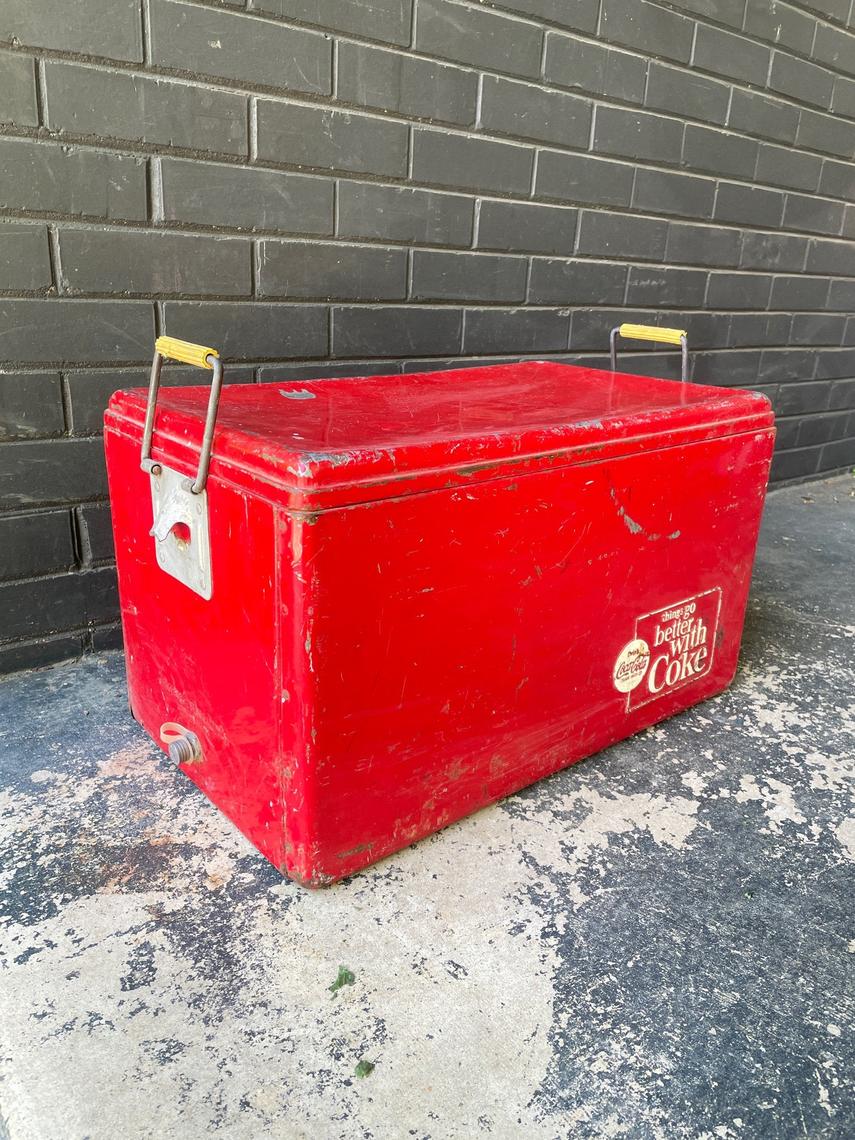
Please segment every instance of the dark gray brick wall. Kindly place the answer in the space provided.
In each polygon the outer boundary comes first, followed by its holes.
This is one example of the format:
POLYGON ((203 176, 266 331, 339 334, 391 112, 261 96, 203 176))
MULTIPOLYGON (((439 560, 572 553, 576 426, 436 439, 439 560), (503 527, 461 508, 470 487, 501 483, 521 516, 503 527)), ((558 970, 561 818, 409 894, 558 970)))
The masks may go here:
MULTIPOLYGON (((218 345, 229 362, 230 383, 402 371, 538 356, 603 364, 609 327, 626 318, 687 326, 695 381, 754 387, 770 395, 780 420, 774 479, 803 479, 855 463, 855 0, 232 0, 4 0, 0 6, 0 672, 117 643, 117 605, 100 431, 104 406, 115 388, 144 384, 154 337, 161 331, 218 345)), ((624 366, 653 375, 675 375, 675 355, 638 348, 624 366)), ((190 383, 192 371, 172 367, 165 383, 190 383)))

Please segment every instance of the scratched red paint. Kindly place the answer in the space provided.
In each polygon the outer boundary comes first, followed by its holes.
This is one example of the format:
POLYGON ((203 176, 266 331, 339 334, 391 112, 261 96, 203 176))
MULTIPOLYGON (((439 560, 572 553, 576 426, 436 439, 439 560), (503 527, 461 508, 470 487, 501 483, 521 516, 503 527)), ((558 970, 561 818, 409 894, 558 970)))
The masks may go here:
MULTIPOLYGON (((214 595, 207 602, 156 565, 148 477, 138 466, 145 393, 116 393, 106 414, 106 440, 131 703, 135 715, 156 741, 163 722, 176 721, 198 734, 204 756, 183 770, 282 872, 310 886, 345 876, 465 815, 725 688, 734 676, 774 434, 769 401, 757 395, 540 362, 428 374, 225 387, 223 393, 208 485, 214 595)), ((197 387, 161 391, 153 458, 191 476, 197 461, 208 390, 197 387)))

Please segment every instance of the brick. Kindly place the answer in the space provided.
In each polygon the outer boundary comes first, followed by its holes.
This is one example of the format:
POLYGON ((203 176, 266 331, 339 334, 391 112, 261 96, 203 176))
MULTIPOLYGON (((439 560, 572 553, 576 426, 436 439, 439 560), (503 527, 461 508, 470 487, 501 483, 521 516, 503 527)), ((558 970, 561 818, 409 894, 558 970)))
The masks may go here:
POLYGON ((855 280, 851 279, 831 280, 827 306, 830 310, 850 312, 855 311, 855 280))
POLYGON ((631 198, 634 171, 632 166, 579 155, 566 155, 546 151, 539 153, 536 178, 536 196, 566 201, 609 206, 629 206, 631 198))
POLYGON ((22 299, 0 298, 0 361, 12 361, 20 364, 62 361, 99 362, 150 360, 154 338, 152 303, 132 301, 85 301, 69 299, 22 299))
POLYGON ((855 27, 855 22, 851 10, 851 0, 804 0, 803 7, 813 10, 822 16, 850 28, 855 27))
POLYGON ((334 223, 334 186, 331 180, 284 172, 194 161, 167 157, 160 160, 163 218, 169 221, 188 222, 209 227, 331 235, 334 223))
POLYGON ((839 156, 848 159, 855 153, 855 123, 837 116, 828 115, 806 109, 801 110, 796 140, 797 145, 826 154, 839 156))
POLYGON ((518 309, 512 310, 488 309, 484 310, 470 310, 466 312, 463 341, 463 353, 479 353, 488 354, 511 353, 528 354, 561 351, 567 348, 569 323, 568 316, 559 312, 534 309, 518 309))
POLYGON ((683 134, 683 123, 679 120, 628 109, 598 106, 595 118, 592 149, 597 152, 624 156, 633 160, 646 159, 669 163, 680 162, 683 134))
POLYGON ((524 258, 503 256, 494 254, 474 254, 416 250, 413 254, 412 275, 412 298, 419 301, 442 300, 464 300, 494 302, 512 302, 525 300, 527 263, 524 258))
MULTIPOLYGON (((812 377, 815 361, 815 352, 787 347, 782 349, 772 349, 764 350, 761 357, 760 372, 762 379, 767 382, 774 382, 787 385, 796 382, 807 381, 812 377)), ((815 398, 806 410, 820 410, 815 398)), ((814 394, 821 389, 814 387, 814 394)))
POLYGON ((855 437, 832 442, 825 445, 822 450, 820 462, 820 468, 826 470, 834 470, 838 468, 851 467, 855 462, 855 437))
POLYGON ((71 517, 69 511, 61 510, 0 517, 0 579, 4 580, 33 577, 71 570, 76 562, 72 538, 71 517))
POLYGON ((629 102, 643 102, 648 64, 643 58, 602 45, 551 31, 547 33, 544 71, 544 79, 553 85, 592 94, 608 94, 609 98, 629 102))
POLYGON ((798 438, 801 421, 797 419, 788 419, 778 418, 776 421, 776 431, 775 446, 778 451, 788 450, 796 447, 798 438))
POLYGON ((599 0, 491 0, 492 6, 511 10, 516 13, 535 17, 544 21, 583 32, 594 33, 597 27, 599 7, 599 0))
POLYGON ((853 59, 853 35, 821 21, 817 25, 816 34, 812 50, 813 58, 820 62, 851 75, 855 75, 855 59, 853 59))
POLYGON ((47 230, 46 226, 39 226, 2 222, 0 226, 0 290, 17 291, 34 291, 48 289, 52 283, 47 230))
POLYGON ((404 374, 457 370, 464 368, 480 367, 508 363, 515 363, 519 362, 519 356, 509 355, 497 356, 470 356, 462 357, 458 356, 446 359, 428 358, 420 360, 414 359, 404 361, 402 369, 404 374))
POLYGON ((678 112, 681 116, 723 125, 726 121, 730 97, 730 87, 699 74, 679 70, 651 59, 649 66, 649 74, 644 102, 646 106, 671 113, 678 112))
MULTIPOLYGON (((577 309, 572 313, 570 347, 575 352, 591 350, 607 354, 610 330, 629 318, 640 323, 656 323, 657 313, 634 311, 630 314, 624 309, 596 309, 577 309)), ((604 362, 608 356, 603 356, 604 362)))
POLYGON ((57 61, 46 61, 45 72, 47 126, 82 136, 94 136, 242 155, 247 154, 247 121, 246 100, 243 96, 140 75, 109 71, 57 61))
MULTIPOLYGON (((845 435, 848 415, 845 411, 840 413, 806 417, 799 425, 797 440, 799 446, 811 446, 834 441, 845 435)), ((779 427, 778 438, 779 443, 781 432, 779 427)))
POLYGON ((3 634, 7 639, 20 639, 64 631, 115 618, 119 612, 115 570, 108 567, 98 569, 0 585, 0 609, 4 613, 3 634))
POLYGON ((808 245, 808 239, 796 236, 777 233, 767 233, 746 231, 743 235, 739 268, 784 271, 800 271, 804 268, 808 245))
POLYGON ((687 123, 683 144, 681 160, 682 164, 695 170, 701 170, 724 176, 731 175, 739 178, 752 179, 757 161, 758 144, 750 139, 687 123))
POLYGON ((333 333, 333 349, 331 355, 335 357, 440 355, 459 353, 462 333, 462 312, 452 308, 426 308, 411 306, 392 308, 387 307, 341 306, 332 309, 333 333))
POLYGON ((775 44, 780 44, 806 55, 810 54, 816 23, 815 19, 778 0, 764 0, 760 2, 753 1, 746 4, 745 23, 745 32, 775 44))
POLYGON ((468 246, 472 239, 474 199, 465 196, 400 187, 342 181, 339 185, 338 210, 338 232, 340 236, 437 245, 468 246))
POLYGON ((761 355, 759 351, 746 350, 711 353, 693 353, 690 359, 691 377, 696 382, 727 386, 746 386, 755 384, 761 355))
MULTIPOLYGON (((822 350, 816 353, 816 364, 815 375, 817 379, 828 378, 837 379, 855 376, 855 349, 848 348, 822 350)), ((847 383, 855 383, 850 379, 847 383)))
POLYGON ((251 305, 238 302, 175 302, 164 304, 165 322, 164 333, 199 343, 216 345, 226 360, 250 360, 300 358, 325 355, 328 348, 328 314, 326 306, 276 304, 255 302, 251 305))
POLYGON ((798 109, 786 103, 771 99, 763 95, 734 88, 728 120, 728 127, 750 134, 790 144, 794 143, 799 125, 800 113, 798 109))
POLYGON ((249 294, 251 290, 251 263, 250 244, 247 240, 200 235, 167 234, 124 230, 79 230, 60 231, 59 241, 63 283, 70 293, 184 294, 213 295, 249 294))
POLYGON ((581 215, 577 249, 579 253, 624 259, 637 259, 655 261, 663 261, 668 230, 668 222, 628 215, 583 211, 581 215))
POLYGON ((756 174, 757 181, 779 187, 811 191, 816 191, 819 183, 822 165, 822 160, 817 156, 803 152, 799 152, 790 147, 781 147, 766 143, 760 143, 756 174))
POLYGON ((35 72, 35 62, 31 57, 10 52, 0 51, 0 123, 9 123, 21 126, 37 126, 39 121, 36 97, 35 72))
POLYGON ((770 56, 770 49, 747 38, 699 22, 692 61, 694 67, 758 86, 765 86, 770 56))
POLYGON ((763 309, 768 307, 772 279, 770 276, 754 274, 738 274, 714 272, 710 274, 707 298, 707 307, 713 309, 731 310, 736 309, 763 309))
POLYGON ((490 249, 515 252, 534 252, 560 254, 573 253, 578 214, 577 209, 503 201, 485 200, 480 203, 476 246, 480 249, 490 249))
POLYGON ((603 0, 600 33, 604 39, 639 51, 685 63, 689 61, 694 31, 694 22, 668 10, 640 0, 603 0))
POLYGON ((740 235, 738 231, 711 227, 671 223, 669 227, 665 257, 666 261, 693 265, 717 267, 736 267, 739 261, 740 235))
POLYGON ((846 324, 845 314, 818 313, 796 313, 793 317, 791 329, 791 343, 798 345, 807 345, 816 346, 821 345, 836 346, 843 343, 846 324))
POLYGON ((719 186, 714 213, 714 218, 719 221, 761 226, 770 228, 779 226, 782 220, 784 205, 784 195, 776 191, 722 182, 719 186))
POLYGON ((191 63, 194 73, 248 84, 315 94, 329 94, 332 90, 332 44, 330 38, 319 33, 237 13, 169 0, 150 0, 152 63, 159 67, 186 70, 191 63))
POLYGON ((121 622, 117 622, 110 624, 92 626, 88 632, 91 643, 91 651, 95 653, 110 650, 119 650, 123 648, 123 638, 121 622))
POLYGON ((10 674, 19 671, 52 664, 81 655, 83 651, 84 634, 77 633, 0 645, 0 675, 10 674))
POLYGON ((384 300, 402 300, 406 296, 407 280, 407 252, 403 249, 329 243, 264 240, 258 245, 258 292, 260 296, 329 299, 384 300))
POLYGON ((250 244, 242 239, 143 232, 80 229, 60 232, 60 247, 63 284, 70 293, 185 294, 208 295, 249 294, 251 289, 250 244))
POLYGON ((831 104, 831 108, 834 113, 846 115, 851 118, 855 118, 855 80, 845 78, 841 76, 837 76, 834 81, 834 89, 831 104))
POLYGON ((394 360, 380 360, 373 358, 367 361, 325 362, 303 362, 285 365, 264 365, 259 368, 259 382, 263 383, 300 381, 310 379, 322 379, 340 377, 346 378, 360 376, 393 375, 402 373, 402 362, 394 360))
POLYGON ((774 52, 768 86, 772 89, 802 102, 810 103, 826 109, 830 106, 834 82, 834 77, 831 72, 806 61, 785 53, 774 52))
POLYGON ((855 205, 851 204, 845 206, 844 211, 844 217, 840 232, 843 237, 851 239, 855 239, 855 205))
POLYGON ((784 224, 786 228, 831 235, 839 234, 843 225, 845 209, 843 203, 833 202, 815 196, 787 194, 784 216, 784 224))
POLYGON ((729 343, 733 348, 746 345, 757 346, 778 346, 785 345, 789 342, 791 319, 789 314, 775 313, 769 314, 733 313, 730 318, 729 343))
POLYGON ((487 131, 519 137, 531 138, 570 147, 586 148, 589 139, 592 110, 591 103, 576 96, 553 91, 495 76, 484 75, 482 84, 481 125, 487 131))
POLYGON ((790 382, 783 384, 779 391, 776 403, 775 410, 778 415, 785 415, 802 414, 827 410, 830 391, 829 385, 822 382, 790 382))
POLYGON ((688 269, 631 266, 629 272, 626 299, 628 305, 695 308, 703 305, 708 274, 700 270, 688 269))
POLYGON ((538 26, 520 21, 486 9, 472 9, 444 0, 419 0, 418 15, 414 47, 420 52, 454 60, 481 68, 535 78, 539 76, 543 32, 538 26))
POLYGON ((847 200, 855 197, 855 163, 844 163, 825 158, 822 164, 822 170, 819 189, 821 194, 843 198, 847 200))
POLYGON ((438 131, 417 129, 413 133, 412 178, 417 181, 449 186, 513 193, 527 194, 530 186, 534 152, 529 148, 491 140, 446 134, 438 131))
POLYGON ((321 107, 272 102, 260 99, 257 106, 258 126, 258 153, 260 158, 295 165, 402 177, 406 175, 407 155, 407 128, 403 124, 321 107))
POLYGON ((362 106, 379 108, 407 116, 467 126, 475 122, 478 80, 476 73, 432 60, 421 59, 407 54, 344 41, 339 44, 337 68, 337 100, 362 106))
POLYGON ((776 452, 773 456, 770 474, 770 482, 778 482, 793 479, 802 479, 816 472, 821 452, 821 447, 776 452))
POLYGON ((113 558, 115 553, 110 511, 108 506, 86 506, 77 509, 75 513, 86 563, 107 561, 113 558))
POLYGON ((830 409, 850 409, 855 408, 855 379, 846 379, 832 384, 829 402, 830 409))
POLYGON ((675 173, 648 169, 639 167, 636 174, 633 196, 633 207, 655 213, 674 214, 688 217, 707 218, 712 214, 716 185, 713 180, 675 173))
POLYGON ((41 504, 70 503, 107 496, 107 487, 103 448, 100 440, 57 439, 8 443, 0 446, 0 504, 3 508, 32 507, 41 504))
POLYGON ((4 0, 0 13, 0 39, 16 41, 24 46, 50 49, 128 61, 142 61, 141 21, 138 0, 75 0, 73 5, 64 0, 4 0))
POLYGON ((369 6, 362 0, 248 0, 249 9, 341 31, 384 42, 406 46, 410 44, 413 0, 373 0, 369 6))
POLYGON ((605 304, 614 305, 623 303, 626 291, 627 265, 621 264, 569 259, 542 259, 536 258, 532 260, 529 294, 529 301, 534 304, 585 305, 605 304))
POLYGON ((38 373, 14 373, 0 374, 0 440, 43 437, 61 434, 65 429, 59 373, 53 372, 38 373))
MULTIPOLYGON (((663 352, 650 349, 635 353, 629 352, 622 352, 619 356, 619 367, 621 372, 635 375, 676 380, 680 380, 681 365, 679 352, 663 352)), ((596 366, 608 369, 610 363, 604 359, 596 366)))
POLYGON ((684 312, 676 318, 681 326, 687 329, 689 344, 692 349, 707 348, 724 348, 730 344, 730 327, 732 318, 730 314, 725 314, 705 312, 684 312))
MULTIPOLYGON (((112 394, 118 390, 147 387, 149 382, 149 369, 129 370, 112 368, 102 369, 75 370, 66 373, 65 381, 69 394, 71 414, 70 433, 76 437, 80 437, 100 434, 103 428, 104 413, 112 394)), ((205 381, 198 370, 167 363, 161 372, 161 387, 186 385, 193 386, 205 381)), ((229 361, 225 370, 224 383, 252 383, 254 379, 253 368, 238 366, 229 361)))
POLYGON ((0 207, 44 213, 88 216, 110 219, 138 220, 147 217, 145 167, 139 159, 39 141, 6 138, 0 140, 0 207))
POLYGON ((788 311, 793 310, 812 310, 824 307, 829 287, 828 279, 799 275, 797 276, 780 276, 775 278, 772 288, 770 308, 788 311))
POLYGON ((679 8, 704 17, 708 17, 717 22, 731 25, 741 30, 747 0, 680 0, 679 8))
POLYGON ((852 243, 815 240, 809 248, 806 266, 807 273, 821 273, 855 277, 855 247, 852 243))

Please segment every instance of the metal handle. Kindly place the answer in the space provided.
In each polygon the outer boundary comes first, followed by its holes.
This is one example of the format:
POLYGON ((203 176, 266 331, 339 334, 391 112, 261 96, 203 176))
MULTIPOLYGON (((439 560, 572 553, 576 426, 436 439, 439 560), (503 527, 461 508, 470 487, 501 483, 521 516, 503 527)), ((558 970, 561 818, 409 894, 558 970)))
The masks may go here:
POLYGON ((616 371, 616 363, 617 337, 677 345, 681 346, 682 360, 682 382, 686 383, 688 379, 688 348, 686 331, 682 329, 625 323, 612 329, 610 335, 610 363, 612 372, 616 371))
POLYGON ((158 474, 160 465, 151 461, 151 449, 162 362, 164 358, 176 360, 204 369, 213 370, 213 375, 199 462, 196 478, 190 488, 193 494, 201 494, 206 484, 210 462, 213 437, 223 377, 223 366, 217 350, 163 335, 156 340, 152 364, 141 453, 141 466, 146 472, 158 474))

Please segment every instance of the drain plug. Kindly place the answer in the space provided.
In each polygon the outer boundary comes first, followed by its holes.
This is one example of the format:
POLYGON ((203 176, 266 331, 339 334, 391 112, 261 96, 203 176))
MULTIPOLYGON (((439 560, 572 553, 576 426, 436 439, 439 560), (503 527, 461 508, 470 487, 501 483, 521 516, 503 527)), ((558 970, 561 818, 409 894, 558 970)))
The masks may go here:
POLYGON ((189 730, 170 742, 168 748, 169 757, 176 766, 196 762, 202 759, 202 753, 200 741, 196 734, 189 730))

